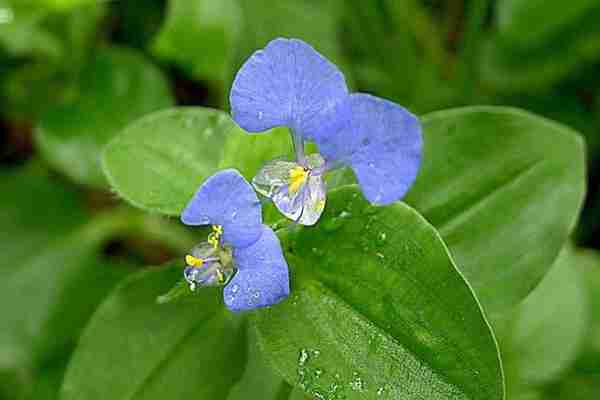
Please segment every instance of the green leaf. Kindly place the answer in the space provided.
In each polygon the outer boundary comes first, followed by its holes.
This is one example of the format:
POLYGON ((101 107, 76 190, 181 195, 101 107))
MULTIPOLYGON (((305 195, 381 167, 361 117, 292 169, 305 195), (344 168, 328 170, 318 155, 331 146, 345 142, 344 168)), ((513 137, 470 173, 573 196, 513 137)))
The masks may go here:
POLYGON ((173 102, 166 79, 158 69, 147 61, 142 55, 128 49, 110 48, 101 51, 83 73, 80 91, 81 95, 70 104, 57 107, 50 110, 44 115, 36 130, 36 141, 41 154, 56 168, 79 183, 101 187, 106 185, 100 166, 100 154, 105 144, 130 122, 147 113, 170 106, 173 102))
POLYGON ((170 0, 168 4, 168 15, 160 31, 152 43, 152 51, 156 56, 173 62, 183 67, 193 76, 199 79, 218 81, 223 81, 231 60, 231 52, 241 23, 239 9, 235 0, 222 0, 218 1, 202 0, 191 1, 185 0, 170 0))
POLYGON ((62 44, 57 37, 43 27, 41 23, 48 14, 47 10, 16 0, 0 0, 0 10, 3 10, 2 17, 3 21, 0 24, 0 47, 12 56, 42 55, 51 58, 56 58, 62 55, 64 50, 62 44))
POLYGON ((221 111, 197 107, 180 107, 157 112, 144 117, 127 126, 122 132, 107 145, 103 154, 103 168, 113 189, 122 197, 135 206, 149 211, 178 216, 204 179, 217 171, 222 155, 225 135, 235 126, 227 114, 221 111))
POLYGON ((227 135, 224 148, 223 157, 219 165, 220 168, 233 168, 238 169, 245 178, 250 181, 259 171, 265 163, 275 158, 286 157, 293 160, 293 145, 289 132, 287 128, 276 128, 266 132, 258 134, 250 134, 244 131, 241 128, 237 127, 227 135), (252 148, 252 152, 247 150, 252 148))
POLYGON ((526 112, 503 107, 470 107, 433 113, 423 118, 425 148, 421 170, 415 184, 406 198, 406 202, 416 208, 439 232, 490 317, 504 313, 520 302, 539 283, 554 261, 575 224, 585 192, 584 144, 576 132, 564 126, 526 112))
POLYGON ((215 289, 202 290, 201 295, 186 303, 157 305, 154 298, 166 291, 181 274, 181 266, 174 265, 168 268, 141 272, 122 283, 99 308, 88 325, 70 362, 62 388, 61 400, 78 399, 146 400, 176 398, 213 399, 225 399, 230 388, 243 372, 245 353, 245 331, 242 319, 227 311, 222 303, 222 295, 215 289))
POLYGON ((569 245, 563 251, 552 268, 539 285, 516 309, 511 315, 503 330, 498 334, 507 380, 508 393, 515 395, 532 390, 560 376, 575 360, 585 335, 588 318, 588 300, 582 271, 578 265, 578 256, 569 245))
POLYGON ((365 201, 357 187, 347 186, 330 193, 326 210, 317 228, 307 227, 279 233, 292 271, 292 295, 281 304, 253 314, 260 341, 271 361, 289 383, 299 386, 315 397, 358 399, 400 398, 407 399, 503 399, 503 379, 496 343, 491 330, 471 289, 456 268, 444 244, 435 230, 414 210, 401 202, 387 207, 372 207, 365 201))
POLYGON ((232 388, 226 400, 245 400, 250 399, 273 400, 288 400, 292 387, 279 376, 268 363, 265 356, 257 343, 255 329, 249 326, 248 334, 247 356, 244 373, 232 388))
POLYGON ((65 11, 70 10, 77 7, 85 7, 97 4, 99 0, 29 0, 33 3, 37 3, 42 6, 61 11, 65 11))
POLYGON ((501 36, 515 45, 526 47, 540 45, 563 28, 570 25, 576 20, 598 4, 596 0, 572 0, 567 5, 561 2, 542 0, 501 0, 496 3, 499 31, 501 36))
MULTIPOLYGON (((549 40, 536 48, 528 49, 520 49, 515 42, 506 43, 500 36, 493 36, 484 47, 481 59, 481 75, 484 85, 499 92, 512 93, 538 93, 546 91, 552 86, 581 69, 587 64, 592 63, 600 59, 600 27, 597 23, 600 13, 600 8, 595 8, 576 21, 567 29, 556 34, 549 40)), ((527 24, 532 25, 530 20, 527 24)))
POLYGON ((577 249, 574 253, 573 263, 583 275, 588 301, 588 306, 590 314, 589 323, 586 330, 584 342, 577 361, 577 369, 587 373, 591 373, 600 374, 600 254, 598 251, 586 249, 577 249))
POLYGON ((600 380, 598 374, 581 374, 575 373, 570 375, 556 384, 547 388, 545 392, 544 400, 596 400, 600 391, 600 380))
POLYGON ((8 392, 19 399, 18 393, 26 394, 31 389, 36 369, 47 361, 70 351, 86 321, 102 298, 130 270, 114 266, 99 258, 99 251, 102 244, 115 228, 110 221, 99 219, 90 220, 83 212, 78 194, 64 188, 37 172, 29 171, 0 176, 4 193, 0 201, 0 251, 3 255, 0 264, 0 271, 3 277, 0 286, 0 313, 2 317, 0 336, 0 393, 8 392))

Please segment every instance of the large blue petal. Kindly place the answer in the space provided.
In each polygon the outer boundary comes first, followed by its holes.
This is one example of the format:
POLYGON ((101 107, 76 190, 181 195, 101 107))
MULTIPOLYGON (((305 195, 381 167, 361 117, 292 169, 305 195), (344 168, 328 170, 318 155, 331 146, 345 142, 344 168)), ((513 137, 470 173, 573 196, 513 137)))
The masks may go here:
POLYGON ((224 300, 227 307, 233 311, 243 311, 273 305, 285 299, 290 293, 288 267, 281 248, 279 240, 273 231, 268 226, 263 226, 262 234, 259 240, 250 246, 243 248, 234 248, 233 252, 234 262, 238 270, 233 278, 224 290, 224 300))
POLYGON ((251 132, 260 132, 278 126, 287 126, 305 138, 311 140, 328 133, 322 122, 332 123, 331 115, 337 103, 347 97, 348 91, 343 74, 330 62, 309 45, 300 40, 279 38, 270 42, 264 49, 256 51, 245 63, 238 72, 233 83, 230 95, 230 101, 233 119, 244 129, 251 132))
POLYGON ((422 139, 421 126, 418 118, 402 107, 389 101, 366 94, 353 94, 348 97, 346 108, 350 111, 347 125, 334 131, 330 135, 319 138, 317 142, 321 153, 330 161, 340 161, 351 166, 356 175, 365 197, 373 204, 389 204, 402 198, 416 179, 422 156, 422 139))
POLYGON ((223 240, 235 247, 245 247, 256 241, 262 233, 262 224, 261 205, 251 185, 235 169, 228 169, 219 172, 207 179, 201 186, 190 201, 180 217, 184 224, 193 226, 213 224, 222 225, 223 229, 223 240))

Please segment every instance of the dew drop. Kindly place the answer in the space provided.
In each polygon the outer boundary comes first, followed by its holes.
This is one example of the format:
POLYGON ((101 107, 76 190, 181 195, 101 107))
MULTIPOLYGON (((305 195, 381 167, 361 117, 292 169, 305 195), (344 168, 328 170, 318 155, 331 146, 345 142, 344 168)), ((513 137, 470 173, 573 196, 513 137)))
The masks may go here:
POLYGON ((259 111, 258 114, 258 119, 261 120, 262 120, 264 115, 262 111, 259 111))
POLYGON ((236 284, 232 286, 231 292, 235 294, 236 293, 239 291, 239 286, 236 284))
POLYGON ((301 349, 300 352, 298 360, 298 365, 300 366, 304 366, 309 359, 309 353, 307 349, 301 349))
POLYGON ((350 383, 350 387, 355 391, 363 392, 365 389, 365 383, 357 372, 353 372, 353 379, 350 383))
POLYGON ((318 256, 322 256, 323 254, 322 250, 318 248, 314 247, 311 250, 313 253, 314 254, 318 256))
POLYGON ((14 19, 14 13, 12 9, 10 8, 0 8, 0 24, 7 24, 11 23, 14 19))

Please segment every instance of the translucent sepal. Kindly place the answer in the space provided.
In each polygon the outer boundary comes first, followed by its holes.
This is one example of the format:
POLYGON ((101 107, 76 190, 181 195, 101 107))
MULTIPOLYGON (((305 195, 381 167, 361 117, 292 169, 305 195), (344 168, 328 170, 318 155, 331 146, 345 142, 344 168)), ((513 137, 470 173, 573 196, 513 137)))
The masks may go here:
POLYGON ((302 225, 314 225, 320 217, 324 209, 326 200, 326 188, 322 173, 324 162, 323 158, 318 154, 311 154, 306 157, 304 165, 296 162, 281 160, 274 160, 269 162, 261 169, 252 182, 257 192, 271 199, 281 213, 288 218, 302 225), (304 169, 304 173, 297 172, 304 169))

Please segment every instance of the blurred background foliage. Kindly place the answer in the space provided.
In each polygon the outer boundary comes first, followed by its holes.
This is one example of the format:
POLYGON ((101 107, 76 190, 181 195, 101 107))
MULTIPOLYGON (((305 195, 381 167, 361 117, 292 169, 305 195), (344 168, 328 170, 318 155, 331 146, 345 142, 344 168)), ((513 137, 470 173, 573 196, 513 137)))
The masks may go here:
POLYGON ((239 66, 255 50, 277 36, 302 38, 340 66, 353 90, 367 91, 402 104, 417 114, 456 106, 482 104, 517 106, 569 125, 585 135, 588 152, 588 196, 573 240, 574 245, 565 249, 544 281, 506 321, 499 335, 504 346, 509 399, 597 399, 600 393, 600 254, 600 203, 600 2, 596 0, 449 0, 144 0, 0 0, 0 254, 0 311, 0 399, 55 399, 67 361, 80 333, 95 308, 117 281, 140 265, 157 265, 186 250, 194 240, 188 231, 166 219, 141 214, 120 204, 110 191, 99 165, 99 154, 105 144, 128 123, 145 114, 176 104, 213 106, 227 110, 228 89, 239 66))

